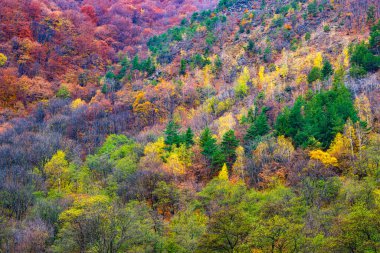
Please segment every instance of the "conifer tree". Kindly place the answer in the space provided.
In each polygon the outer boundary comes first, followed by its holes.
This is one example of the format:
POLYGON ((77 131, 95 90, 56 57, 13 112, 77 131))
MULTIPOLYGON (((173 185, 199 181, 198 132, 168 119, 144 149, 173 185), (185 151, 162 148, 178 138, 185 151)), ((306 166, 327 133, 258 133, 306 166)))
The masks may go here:
POLYGON ((185 132, 183 140, 185 143, 187 147, 189 147, 193 145, 194 144, 194 140, 193 139, 194 135, 192 130, 189 126, 186 132, 185 132))
POLYGON ((178 133, 179 127, 174 121, 170 121, 167 126, 165 132, 165 144, 170 147, 173 145, 179 146, 180 142, 180 137, 178 133))
POLYGON ((226 162, 229 167, 233 167, 232 166, 236 159, 236 148, 237 148, 239 144, 239 140, 237 139, 233 130, 229 130, 223 135, 223 139, 221 145, 221 150, 223 153, 226 159, 226 162))
POLYGON ((268 123, 266 114, 263 112, 262 112, 251 125, 248 129, 245 138, 246 141, 251 140, 258 136, 262 136, 268 133, 270 129, 268 123))

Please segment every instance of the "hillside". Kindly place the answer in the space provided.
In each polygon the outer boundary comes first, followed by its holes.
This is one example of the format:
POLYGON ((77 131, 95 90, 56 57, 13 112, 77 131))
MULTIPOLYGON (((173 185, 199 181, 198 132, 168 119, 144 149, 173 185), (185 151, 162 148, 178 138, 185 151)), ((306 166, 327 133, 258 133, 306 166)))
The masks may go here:
POLYGON ((107 66, 117 62, 119 54, 146 54, 146 41, 151 35, 158 34, 179 23, 192 12, 215 6, 216 1, 121 1, 82 1, 66 0, 62 1, 4 0, 2 4, 0 39, 1 44, 0 51, 7 59, 0 70, 1 89, 0 96, 0 114, 7 117, 29 113, 39 101, 54 97, 62 86, 66 87, 75 96, 90 98, 94 95, 97 88, 99 78, 107 70, 107 66))
POLYGON ((86 1, 20 1, 7 1, 1 16, 0 75, 0 99, 2 107, 0 122, 0 252, 317 252, 376 252, 380 250, 380 72, 380 2, 373 0, 315 0, 269 1, 237 0, 205 1, 86 1), (10 14, 16 9, 19 16, 10 14))

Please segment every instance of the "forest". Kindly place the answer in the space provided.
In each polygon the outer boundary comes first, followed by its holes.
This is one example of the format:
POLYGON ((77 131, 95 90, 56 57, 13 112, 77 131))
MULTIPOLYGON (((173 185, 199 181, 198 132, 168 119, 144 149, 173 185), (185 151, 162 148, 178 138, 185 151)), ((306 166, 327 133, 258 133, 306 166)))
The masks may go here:
POLYGON ((374 253, 380 250, 380 2, 375 0, 177 0, 173 1, 133 0, 12 0, 1 0, 0 27, 0 253, 78 252, 83 253, 148 252, 173 253, 203 252, 252 253, 374 253))

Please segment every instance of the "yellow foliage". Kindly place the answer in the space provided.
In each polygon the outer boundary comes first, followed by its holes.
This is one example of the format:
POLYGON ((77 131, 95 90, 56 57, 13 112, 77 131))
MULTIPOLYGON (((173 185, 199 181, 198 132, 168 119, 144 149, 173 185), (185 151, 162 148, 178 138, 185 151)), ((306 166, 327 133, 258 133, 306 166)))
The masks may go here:
POLYGON ((86 102, 82 100, 79 98, 75 99, 74 101, 72 101, 71 105, 71 109, 76 110, 74 109, 78 109, 78 108, 83 106, 86 105, 86 102))
POLYGON ((314 67, 318 67, 318 68, 322 69, 323 65, 323 59, 321 51, 320 53, 319 51, 316 55, 315 59, 314 60, 314 67))
POLYGON ((328 153, 318 149, 319 150, 314 150, 309 153, 311 159, 319 160, 321 162, 325 165, 328 166, 338 166, 338 162, 336 158, 332 156, 328 153))
POLYGON ((371 106, 369 100, 367 96, 363 94, 361 94, 355 98, 355 106, 358 113, 359 119, 367 123, 367 126, 370 127, 372 126, 372 115, 371 106))
POLYGON ((67 187, 69 184, 70 175, 69 164, 65 157, 65 153, 61 150, 58 150, 56 154, 53 155, 49 162, 45 163, 44 170, 47 176, 47 182, 48 188, 57 188, 59 192, 67 187))
POLYGON ((0 53, 0 67, 5 65, 6 61, 7 63, 7 58, 4 54, 0 53))
POLYGON ((259 82, 262 84, 264 82, 265 78, 264 74, 265 70, 265 67, 264 66, 260 66, 259 69, 258 75, 259 79, 259 82))
POLYGON ((345 68, 348 68, 350 63, 350 57, 348 47, 345 47, 343 50, 344 59, 343 64, 345 68))
POLYGON ((161 136, 160 138, 158 138, 156 142, 151 142, 146 145, 144 149, 144 155, 155 154, 162 155, 164 152, 165 145, 163 136, 162 138, 161 136))
POLYGON ((294 148, 291 141, 286 138, 284 138, 286 137, 282 135, 277 137, 277 146, 274 150, 274 156, 276 156, 280 158, 290 160, 292 155, 294 151, 294 148))
POLYGON ((233 170, 234 175, 238 176, 239 178, 244 179, 244 170, 246 162, 245 156, 245 152, 243 147, 242 146, 238 146, 236 149, 236 153, 237 157, 235 162, 233 165, 232 172, 233 170))
POLYGON ((344 136, 340 133, 338 133, 335 137, 329 148, 327 152, 332 156, 340 158, 339 157, 341 156, 348 153, 349 151, 350 142, 347 137, 344 136))
POLYGON ((228 113, 218 119, 218 135, 220 138, 229 130, 234 128, 236 124, 236 121, 234 117, 231 112, 228 113))
POLYGON ((226 164, 225 162, 221 170, 218 175, 218 179, 222 180, 226 180, 227 181, 229 176, 228 173, 228 169, 226 164))

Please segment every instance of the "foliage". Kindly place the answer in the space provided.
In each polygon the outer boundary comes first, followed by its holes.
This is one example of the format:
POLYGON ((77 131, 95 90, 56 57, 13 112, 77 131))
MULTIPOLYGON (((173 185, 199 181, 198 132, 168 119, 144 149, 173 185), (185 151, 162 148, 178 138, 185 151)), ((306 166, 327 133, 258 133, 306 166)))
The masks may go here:
POLYGON ((292 138, 296 146, 320 145, 315 142, 320 142, 323 148, 327 148, 337 133, 343 131, 343 127, 347 119, 357 120, 357 116, 350 93, 347 88, 343 86, 340 86, 328 91, 323 91, 312 96, 310 100, 306 101, 301 98, 297 99, 297 100, 292 108, 285 108, 283 112, 277 118, 275 127, 278 133, 292 138))

